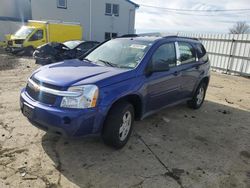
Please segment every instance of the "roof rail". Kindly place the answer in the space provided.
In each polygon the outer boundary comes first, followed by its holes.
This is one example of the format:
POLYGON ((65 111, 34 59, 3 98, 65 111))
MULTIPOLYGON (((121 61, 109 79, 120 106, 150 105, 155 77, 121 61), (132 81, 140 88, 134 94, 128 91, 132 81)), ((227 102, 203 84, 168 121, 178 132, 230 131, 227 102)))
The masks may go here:
POLYGON ((188 39, 195 40, 199 41, 199 39, 194 37, 180 36, 176 36, 179 38, 188 39))
POLYGON ((178 37, 177 35, 167 35, 162 38, 165 38, 178 37))
POLYGON ((172 34, 168 33, 170 34, 162 33, 143 33, 141 34, 127 34, 117 37, 118 38, 127 38, 142 37, 155 37, 170 38, 180 38, 194 40, 199 41, 199 39, 197 38, 184 36, 180 36, 177 32, 177 34, 172 34))

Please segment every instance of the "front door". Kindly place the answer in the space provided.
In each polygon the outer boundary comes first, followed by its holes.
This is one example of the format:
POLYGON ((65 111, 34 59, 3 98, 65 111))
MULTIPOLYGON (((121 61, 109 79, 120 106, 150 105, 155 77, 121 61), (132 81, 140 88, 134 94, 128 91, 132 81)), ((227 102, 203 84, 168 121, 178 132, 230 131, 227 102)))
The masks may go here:
POLYGON ((175 102, 180 99, 180 86, 181 74, 179 71, 179 67, 176 66, 176 50, 174 42, 170 42, 162 45, 157 48, 153 55, 150 63, 154 68, 154 64, 161 62, 165 62, 167 67, 168 65, 170 70, 164 71, 160 71, 162 72, 152 70, 152 74, 146 77, 146 90, 147 94, 146 99, 147 100, 146 105, 146 113, 157 110, 165 106, 175 102))

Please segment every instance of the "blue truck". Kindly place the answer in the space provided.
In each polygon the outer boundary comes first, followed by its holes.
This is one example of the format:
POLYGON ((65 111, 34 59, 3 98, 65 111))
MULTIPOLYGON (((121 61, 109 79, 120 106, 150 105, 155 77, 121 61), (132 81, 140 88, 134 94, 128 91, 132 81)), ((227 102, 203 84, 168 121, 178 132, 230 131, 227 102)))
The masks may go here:
POLYGON ((32 124, 43 130, 69 137, 79 137, 89 135, 100 135, 103 139, 105 143, 118 149, 122 148, 127 143, 132 131, 134 120, 141 120, 150 115, 166 107, 172 106, 180 103, 187 102, 188 106, 194 109, 198 109, 202 106, 206 93, 210 78, 210 63, 207 52, 202 44, 199 40, 190 38, 175 36, 158 37, 148 36, 138 36, 137 35, 112 39, 101 44, 91 51, 82 59, 65 60, 65 61, 41 67, 32 74, 28 80, 27 86, 21 91, 20 98, 20 107, 22 112, 32 124))

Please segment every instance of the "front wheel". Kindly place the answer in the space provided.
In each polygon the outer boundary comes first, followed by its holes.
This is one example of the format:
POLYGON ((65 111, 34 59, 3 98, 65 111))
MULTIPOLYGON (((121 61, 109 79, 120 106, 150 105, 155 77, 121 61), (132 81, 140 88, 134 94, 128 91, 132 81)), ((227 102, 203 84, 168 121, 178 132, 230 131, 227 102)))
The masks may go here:
POLYGON ((117 149, 119 149, 123 147, 127 142, 131 134, 133 126, 134 118, 134 109, 133 107, 130 103, 126 102, 122 102, 114 105, 111 109, 104 124, 104 127, 102 135, 103 140, 105 144, 112 146, 117 149))
POLYGON ((195 93, 194 94, 193 98, 187 103, 189 107, 195 109, 199 109, 202 105, 204 101, 206 93, 207 86, 205 82, 202 82, 198 87, 195 93))

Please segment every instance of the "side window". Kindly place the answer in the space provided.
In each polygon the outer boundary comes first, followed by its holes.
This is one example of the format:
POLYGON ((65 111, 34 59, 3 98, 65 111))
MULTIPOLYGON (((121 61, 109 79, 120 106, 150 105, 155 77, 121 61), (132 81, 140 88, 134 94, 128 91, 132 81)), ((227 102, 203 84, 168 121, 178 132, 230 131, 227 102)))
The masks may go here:
POLYGON ((175 44, 173 43, 166 43, 158 48, 155 52, 152 58, 152 62, 153 66, 158 63, 165 63, 166 65, 168 64, 170 68, 176 66, 176 55, 175 44))
POLYGON ((196 60, 196 56, 195 51, 191 44, 184 42, 178 42, 179 49, 180 55, 179 60, 181 63, 182 64, 190 63, 195 61, 196 60))
POLYGON ((92 43, 85 43, 81 45, 77 48, 79 48, 83 51, 85 51, 91 49, 93 47, 92 43))
POLYGON ((204 61, 208 61, 208 56, 204 47, 202 44, 196 44, 197 55, 198 59, 204 61))
POLYGON ((37 30, 31 37, 29 40, 30 41, 35 41, 43 39, 43 30, 37 30))

